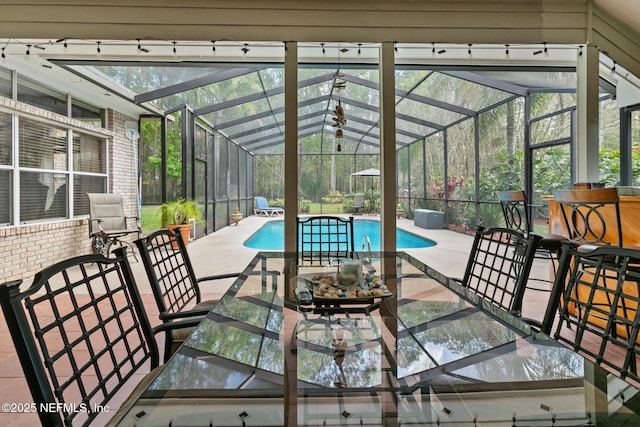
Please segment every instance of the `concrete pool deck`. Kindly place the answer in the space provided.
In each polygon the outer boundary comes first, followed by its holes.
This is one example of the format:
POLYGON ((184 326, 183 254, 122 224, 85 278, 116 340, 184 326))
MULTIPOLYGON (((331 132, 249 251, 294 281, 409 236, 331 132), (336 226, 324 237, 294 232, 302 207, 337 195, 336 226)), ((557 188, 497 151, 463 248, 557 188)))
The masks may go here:
MULTIPOLYGON (((227 227, 190 243, 188 249, 196 274, 200 276, 241 271, 260 250, 244 247, 243 243, 264 224, 269 221, 282 218, 272 218, 249 216, 241 221, 236 225, 227 227)), ((402 218, 396 220, 399 228, 437 242, 435 246, 425 248, 401 249, 444 274, 457 277, 463 274, 470 248, 473 241, 473 236, 443 229, 439 230, 421 228, 414 225, 413 220, 402 218)), ((136 278, 140 277, 144 278, 144 269, 140 263, 133 263, 134 273, 140 271, 142 275, 136 274, 136 278)), ((367 216, 363 219, 380 219, 376 216, 367 216)), ((141 289, 142 292, 151 291, 141 289)))

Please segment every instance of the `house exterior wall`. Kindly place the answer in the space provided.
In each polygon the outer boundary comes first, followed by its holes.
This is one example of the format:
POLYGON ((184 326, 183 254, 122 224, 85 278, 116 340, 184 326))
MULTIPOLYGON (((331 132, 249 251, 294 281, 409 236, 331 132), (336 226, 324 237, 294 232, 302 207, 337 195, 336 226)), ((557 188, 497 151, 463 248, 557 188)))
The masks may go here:
MULTIPOLYGON (((10 280, 22 279, 28 284, 36 272, 50 265, 71 257, 91 253, 92 249, 88 233, 88 217, 49 221, 14 226, 0 227, 0 283, 10 280)), ((108 111, 108 129, 103 129, 22 103, 0 97, 0 109, 6 112, 19 114, 25 117, 44 119, 76 128, 104 134, 108 139, 109 192, 122 193, 125 203, 125 215, 130 216, 137 216, 136 175, 136 168, 133 144, 126 136, 124 122, 132 119, 114 111, 108 111)))

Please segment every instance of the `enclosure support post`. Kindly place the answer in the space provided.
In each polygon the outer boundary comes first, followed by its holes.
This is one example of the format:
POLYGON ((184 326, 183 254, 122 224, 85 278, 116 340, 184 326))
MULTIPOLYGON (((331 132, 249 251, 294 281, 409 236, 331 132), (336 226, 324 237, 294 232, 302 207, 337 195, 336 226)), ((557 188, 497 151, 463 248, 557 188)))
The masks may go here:
POLYGON ((381 44, 380 51, 380 113, 381 133, 380 149, 381 175, 380 179, 381 191, 381 200, 380 204, 381 216, 381 251, 396 251, 396 188, 397 184, 396 157, 396 144, 395 137, 396 133, 395 114, 395 47, 393 42, 386 42, 381 44))
POLYGON ((284 250, 293 254, 296 250, 296 219, 298 211, 298 126, 298 54, 296 42, 285 42, 285 62, 284 66, 285 76, 284 88, 285 122, 285 175, 286 179, 284 185, 285 202, 284 229, 284 250))
POLYGON ((577 136, 574 149, 575 157, 574 171, 577 182, 599 182, 599 54, 597 47, 590 45, 580 47, 577 59, 577 136))

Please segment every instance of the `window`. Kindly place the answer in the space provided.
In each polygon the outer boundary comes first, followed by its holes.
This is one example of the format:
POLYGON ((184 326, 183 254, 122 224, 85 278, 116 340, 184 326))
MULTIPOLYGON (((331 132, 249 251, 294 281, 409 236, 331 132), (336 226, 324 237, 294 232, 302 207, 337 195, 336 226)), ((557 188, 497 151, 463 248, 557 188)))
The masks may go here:
POLYGON ((71 117, 77 120, 87 123, 92 124, 99 127, 104 127, 103 118, 101 112, 98 108, 93 107, 72 98, 72 104, 71 117))
POLYGON ((12 98, 11 81, 11 71, 7 69, 0 67, 0 96, 8 98, 12 98))
POLYGON ((33 105, 68 117, 67 108, 67 96, 64 94, 56 92, 24 77, 20 76, 18 79, 17 92, 18 92, 17 99, 18 101, 33 105))
POLYGON ((95 137, 74 132, 73 137, 73 149, 74 171, 79 172, 83 172, 98 173, 102 174, 106 173, 106 158, 105 145, 103 140, 95 137))
POLYGON ((12 147, 11 140, 12 128, 11 115, 6 113, 0 112, 0 166, 7 165, 11 165, 12 159, 12 147))
POLYGON ((105 192, 107 185, 106 143, 104 139, 75 131, 72 136, 72 158, 69 160, 69 130, 64 128, 27 119, 19 118, 19 139, 18 143, 20 188, 20 223, 35 221, 70 218, 71 214, 69 210, 70 184, 73 183, 73 216, 89 214, 87 192, 105 192))
POLYGON ((89 215, 89 205, 86 193, 99 193, 107 191, 106 162, 106 145, 104 140, 93 136, 74 132, 73 137, 73 166, 74 176, 73 180, 74 195, 73 199, 74 215, 89 215))
POLYGON ((19 134, 20 197, 20 218, 21 222, 37 220, 62 216, 66 216, 66 208, 55 207, 51 210, 57 192, 62 186, 62 193, 58 194, 58 201, 66 203, 66 196, 63 195, 66 188, 66 172, 68 168, 67 141, 67 130, 26 119, 20 119, 19 134))
POLYGON ((3 200, 0 204, 0 225, 7 225, 12 223, 12 187, 12 175, 10 170, 0 170, 0 200, 3 200))
POLYGON ((80 215, 89 215, 89 202, 86 193, 103 193, 107 191, 107 182, 106 177, 79 175, 74 175, 73 207, 75 216, 80 215))

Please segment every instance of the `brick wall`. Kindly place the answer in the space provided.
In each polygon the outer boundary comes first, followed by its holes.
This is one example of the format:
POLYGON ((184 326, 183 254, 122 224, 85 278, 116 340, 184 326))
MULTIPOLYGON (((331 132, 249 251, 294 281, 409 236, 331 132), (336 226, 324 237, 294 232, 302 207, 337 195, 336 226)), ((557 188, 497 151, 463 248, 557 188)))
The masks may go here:
POLYGON ((113 132, 113 138, 110 145, 109 160, 110 158, 110 168, 109 172, 110 178, 110 192, 122 194, 123 195, 125 216, 138 216, 137 185, 137 148, 134 149, 133 143, 126 135, 125 122, 133 119, 115 111, 110 110, 108 116, 109 129, 113 132))
POLYGON ((61 260, 91 252, 90 241, 88 237, 88 219, 75 219, 71 220, 0 228, 0 282, 16 279, 22 279, 26 282, 30 282, 34 274, 43 268, 61 260))
MULTIPOLYGON (((0 227, 0 283, 10 280, 22 279, 29 284, 35 273, 45 267, 68 258, 93 252, 88 234, 88 218, 79 218, 7 227, 0 227)), ((103 129, 22 103, 0 97, 0 107, 9 112, 14 111, 26 117, 42 117, 60 123, 99 132, 111 138, 109 142, 109 191, 122 194, 125 205, 125 216, 137 216, 136 166, 132 142, 125 135, 124 121, 132 119, 116 112, 108 112, 108 130, 103 129)))

